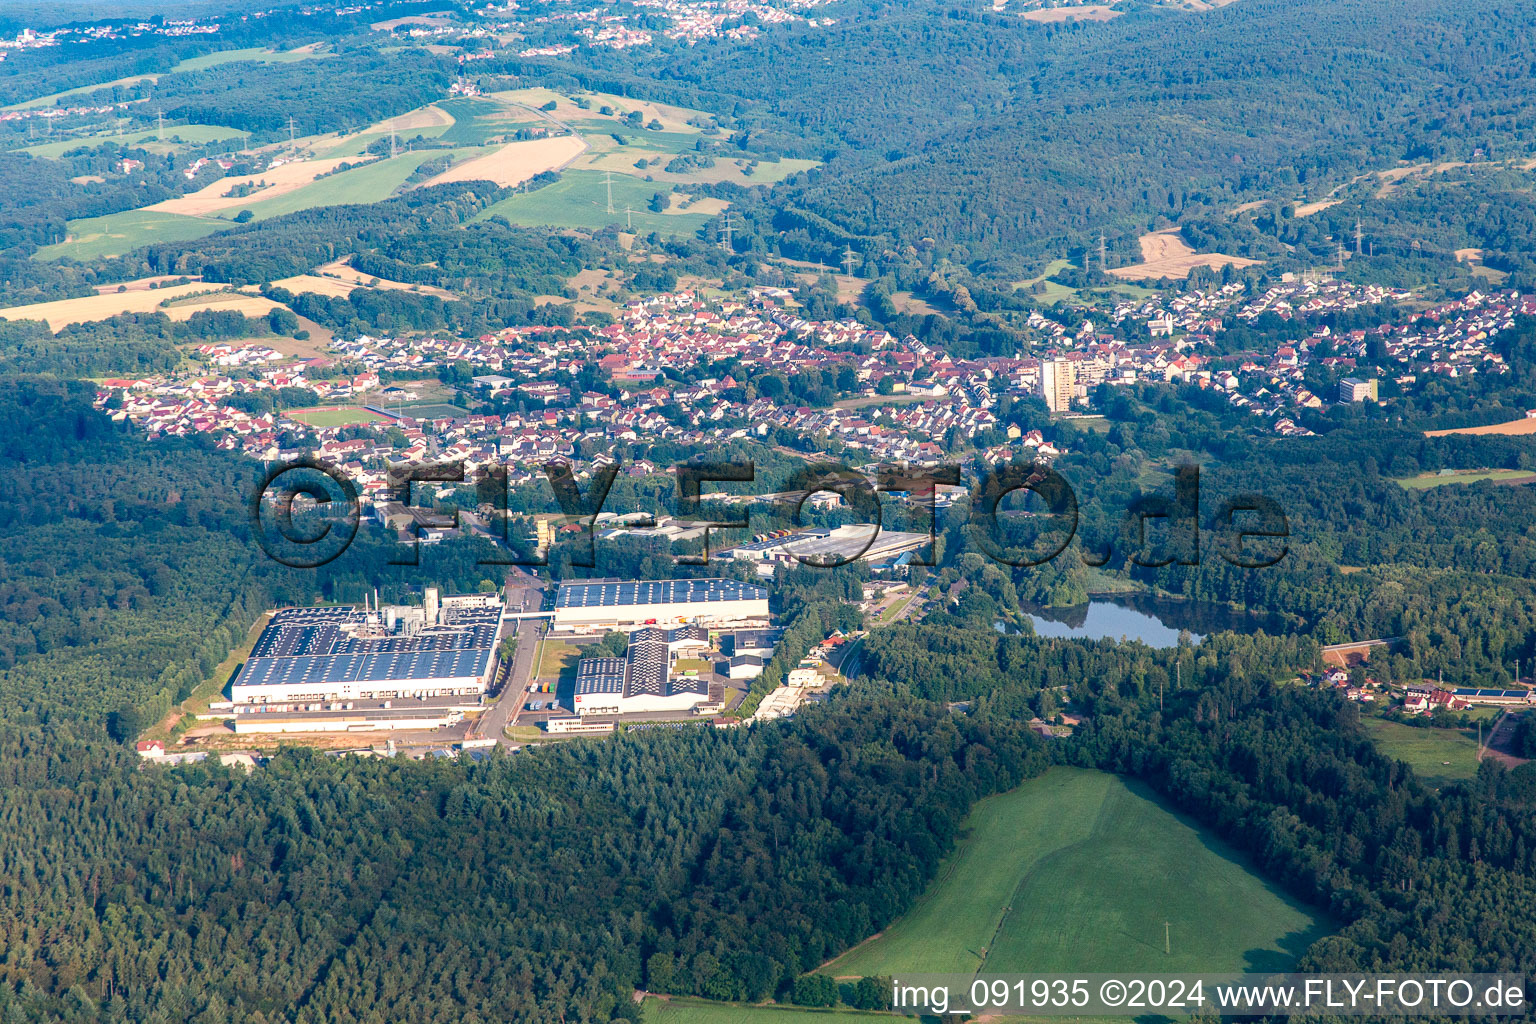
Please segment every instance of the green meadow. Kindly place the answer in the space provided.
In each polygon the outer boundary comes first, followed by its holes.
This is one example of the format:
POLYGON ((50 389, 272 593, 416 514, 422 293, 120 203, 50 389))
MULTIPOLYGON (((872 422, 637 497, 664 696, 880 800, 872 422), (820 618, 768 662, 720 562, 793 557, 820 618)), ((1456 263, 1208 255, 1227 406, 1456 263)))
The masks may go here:
POLYGON ((231 226, 229 221, 148 210, 133 210, 104 216, 68 221, 69 240, 40 248, 33 258, 40 260, 71 259, 84 260, 124 254, 138 247, 159 241, 187 241, 202 237, 231 226))
POLYGON ((1141 784, 1098 772, 1057 767, 1011 791, 979 802, 967 821, 967 836, 941 866, 938 877, 912 910, 880 934, 833 961, 824 971, 838 977, 924 972, 1054 973, 1285 970, 1315 940, 1330 931, 1327 921, 1254 873, 1237 852, 1167 808, 1141 784))
POLYGON ((691 235, 712 218, 704 214, 661 214, 651 212, 646 206, 657 192, 670 195, 671 185, 644 181, 617 172, 612 178, 613 214, 607 214, 607 187, 601 172, 568 170, 562 173, 561 180, 533 191, 512 196, 489 207, 476 218, 482 220, 499 215, 515 225, 564 227, 598 230, 612 225, 641 234, 691 235))

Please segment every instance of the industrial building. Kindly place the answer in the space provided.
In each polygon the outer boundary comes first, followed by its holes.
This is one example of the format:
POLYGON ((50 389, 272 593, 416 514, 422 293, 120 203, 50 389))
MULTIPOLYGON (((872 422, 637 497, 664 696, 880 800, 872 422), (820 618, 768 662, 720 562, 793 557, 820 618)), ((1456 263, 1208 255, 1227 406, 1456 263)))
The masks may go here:
POLYGON ((722 578, 622 581, 612 579, 562 582, 559 587, 552 616, 552 627, 555 631, 584 632, 611 630, 630 631, 649 625, 667 627, 689 623, 721 625, 765 623, 769 615, 767 590, 763 587, 722 578))
POLYGON ((670 630, 647 627, 631 632, 625 657, 588 658, 578 662, 573 702, 577 716, 636 714, 688 711, 703 705, 719 705, 724 699, 723 687, 696 675, 675 673, 674 662, 680 656, 696 655, 710 646, 706 632, 696 624, 670 630))
POLYGON ((877 568, 903 564, 916 552, 930 543, 929 534, 884 530, 865 523, 828 528, 814 528, 791 533, 780 533, 762 536, 727 549, 721 553, 722 557, 755 562, 758 574, 770 578, 778 565, 820 564, 835 565, 861 559, 877 568))
POLYGON ((501 600, 495 594, 440 598, 436 588, 428 588, 421 606, 349 606, 281 609, 275 612, 230 688, 236 731, 320 731, 353 728, 426 728, 444 724, 456 712, 479 707, 493 671, 502 614, 501 600))

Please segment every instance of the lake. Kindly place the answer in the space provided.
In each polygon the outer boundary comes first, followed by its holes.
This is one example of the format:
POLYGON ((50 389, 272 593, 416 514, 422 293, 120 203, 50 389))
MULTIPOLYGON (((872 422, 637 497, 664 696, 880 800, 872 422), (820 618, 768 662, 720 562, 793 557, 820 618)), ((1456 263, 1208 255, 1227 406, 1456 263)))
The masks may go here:
MULTIPOLYGON (((1270 625, 1263 618, 1231 609, 1226 606, 1157 598, 1146 595, 1117 594, 1092 598, 1088 604, 1067 608, 1024 607, 1037 635, 1051 638, 1136 640, 1155 648, 1176 647, 1181 630, 1188 630, 1196 644, 1208 633, 1219 631, 1251 632, 1270 625)), ((1017 626, 1000 619, 994 626, 1001 632, 1017 632, 1017 626)))

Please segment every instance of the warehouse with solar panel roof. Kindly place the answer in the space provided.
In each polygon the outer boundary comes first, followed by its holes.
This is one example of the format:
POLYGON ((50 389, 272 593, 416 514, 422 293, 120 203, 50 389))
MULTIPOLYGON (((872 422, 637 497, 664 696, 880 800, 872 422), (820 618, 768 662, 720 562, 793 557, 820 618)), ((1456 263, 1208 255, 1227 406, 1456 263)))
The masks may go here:
POLYGON ((582 632, 613 630, 628 632, 647 626, 669 626, 695 622, 708 625, 744 625, 767 622, 769 615, 768 591, 764 587, 727 578, 634 580, 600 579, 561 582, 554 605, 552 627, 555 631, 582 632))
POLYGON ((236 732, 277 731, 336 731, 348 729, 433 728, 461 719, 464 711, 480 707, 496 666, 496 647, 502 624, 503 604, 496 594, 440 597, 437 589, 428 587, 420 606, 355 605, 277 609, 230 687, 236 732))

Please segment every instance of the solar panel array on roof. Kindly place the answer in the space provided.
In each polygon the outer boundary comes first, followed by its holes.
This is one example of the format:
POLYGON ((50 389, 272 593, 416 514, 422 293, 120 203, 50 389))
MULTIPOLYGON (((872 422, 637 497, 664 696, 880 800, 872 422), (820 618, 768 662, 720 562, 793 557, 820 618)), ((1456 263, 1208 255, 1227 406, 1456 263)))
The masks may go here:
POLYGON ((268 685, 316 685, 341 683, 474 677, 480 673, 490 653, 487 648, 450 651, 396 652, 381 654, 351 654, 278 658, 253 658, 248 661, 234 684, 235 688, 268 685))
POLYGON ((561 583, 556 599, 556 608, 600 608, 655 604, 679 604, 750 600, 767 600, 766 588, 730 579, 710 578, 648 581, 576 581, 561 583))
POLYGON ((633 632, 626 657, 627 673, 624 696, 631 697, 639 695, 662 696, 666 695, 669 670, 669 651, 665 632, 659 629, 647 628, 633 632))
POLYGON ((269 685, 322 685, 352 682, 420 680, 473 677, 482 674, 491 656, 500 624, 500 607, 456 609, 452 627, 432 627, 413 635, 385 633, 354 605, 333 607, 283 609, 276 612, 252 649, 252 655, 235 682, 235 688, 269 685), (359 627, 367 627, 361 637, 352 631, 359 627))
POLYGON ((576 695, 604 694, 615 694, 623 692, 625 671, 625 659, 611 657, 582 659, 578 662, 575 689, 576 695))

